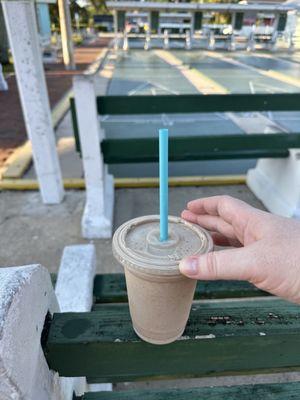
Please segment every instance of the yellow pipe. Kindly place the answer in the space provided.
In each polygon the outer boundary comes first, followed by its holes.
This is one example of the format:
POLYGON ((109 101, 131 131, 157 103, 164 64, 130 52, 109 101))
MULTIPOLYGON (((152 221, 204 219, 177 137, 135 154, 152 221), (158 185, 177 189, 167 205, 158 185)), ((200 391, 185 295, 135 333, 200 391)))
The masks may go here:
MULTIPOLYGON (((246 183, 246 175, 222 175, 220 176, 199 176, 173 177, 169 178, 169 186, 172 187, 198 186, 225 185, 238 185, 246 183)), ((115 184, 115 188, 153 188, 158 187, 159 183, 158 178, 115 178, 114 182, 115 184)), ((25 179, 4 179, 0 181, 0 190, 17 190, 21 191, 38 190, 39 186, 37 180, 25 179)), ((64 179, 64 185, 65 189, 75 189, 79 190, 85 188, 85 184, 84 179, 77 178, 64 179)))
MULTIPOLYGON (((195 176, 177 177, 173 177, 169 178, 169 187, 190 186, 198 186, 221 185, 229 185, 244 184, 246 183, 246 179, 245 175, 226 175, 222 176, 195 176)), ((115 178, 115 187, 118 188, 138 188, 157 187, 159 186, 159 182, 158 178, 115 178)))

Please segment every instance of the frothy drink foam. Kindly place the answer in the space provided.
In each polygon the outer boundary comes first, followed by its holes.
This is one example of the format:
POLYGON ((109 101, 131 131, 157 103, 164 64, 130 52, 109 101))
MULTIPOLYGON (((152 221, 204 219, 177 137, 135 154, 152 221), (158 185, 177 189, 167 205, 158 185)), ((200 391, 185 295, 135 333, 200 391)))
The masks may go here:
POLYGON ((178 265, 181 259, 190 255, 197 255, 205 253, 212 249, 212 241, 208 233, 202 229, 177 217, 169 217, 169 241, 161 242, 159 238, 159 216, 154 215, 137 218, 127 222, 117 229, 113 238, 113 253, 124 267, 128 294, 130 311, 134 329, 141 338, 151 343, 160 344, 170 343, 178 338, 183 333, 188 317, 196 285, 196 281, 187 278, 180 274, 178 265))

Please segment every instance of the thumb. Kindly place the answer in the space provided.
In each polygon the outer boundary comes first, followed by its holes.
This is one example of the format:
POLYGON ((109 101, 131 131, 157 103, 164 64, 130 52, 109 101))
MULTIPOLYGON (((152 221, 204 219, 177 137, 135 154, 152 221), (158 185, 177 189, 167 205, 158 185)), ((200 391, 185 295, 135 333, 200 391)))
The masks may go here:
POLYGON ((179 267, 181 273, 192 279, 211 280, 246 280, 250 281, 253 277, 253 267, 255 264, 255 253, 251 247, 252 246, 242 247, 243 248, 215 251, 199 256, 192 256, 185 258, 180 262, 179 267))

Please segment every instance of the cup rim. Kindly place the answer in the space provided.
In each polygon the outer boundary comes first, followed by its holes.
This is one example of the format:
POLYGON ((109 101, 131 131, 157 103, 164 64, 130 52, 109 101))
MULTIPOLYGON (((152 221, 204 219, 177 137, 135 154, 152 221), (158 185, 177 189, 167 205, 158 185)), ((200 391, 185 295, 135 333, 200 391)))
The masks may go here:
MULTIPOLYGON (((149 215, 147 216, 137 217, 126 222, 117 229, 113 237, 112 246, 114 257, 125 267, 137 271, 152 275, 180 275, 179 266, 180 259, 173 259, 166 265, 161 265, 157 266, 158 257, 152 259, 149 257, 143 257, 142 255, 130 250, 126 245, 126 236, 130 229, 136 225, 149 222, 159 222, 159 215, 149 215)), ((205 254, 213 250, 213 241, 210 234, 206 230, 199 226, 183 219, 179 217, 169 216, 168 218, 169 222, 180 223, 194 231, 200 238, 203 244, 196 253, 190 255, 196 255, 205 254)))

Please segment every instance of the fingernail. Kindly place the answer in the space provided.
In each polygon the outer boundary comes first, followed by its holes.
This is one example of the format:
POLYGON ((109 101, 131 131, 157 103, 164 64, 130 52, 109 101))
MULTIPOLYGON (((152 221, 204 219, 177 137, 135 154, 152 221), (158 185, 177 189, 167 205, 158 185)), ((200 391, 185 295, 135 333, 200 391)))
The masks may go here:
POLYGON ((196 257, 189 257, 184 259, 180 262, 180 263, 179 267, 181 272, 182 273, 189 276, 197 275, 198 271, 198 258, 196 257))

